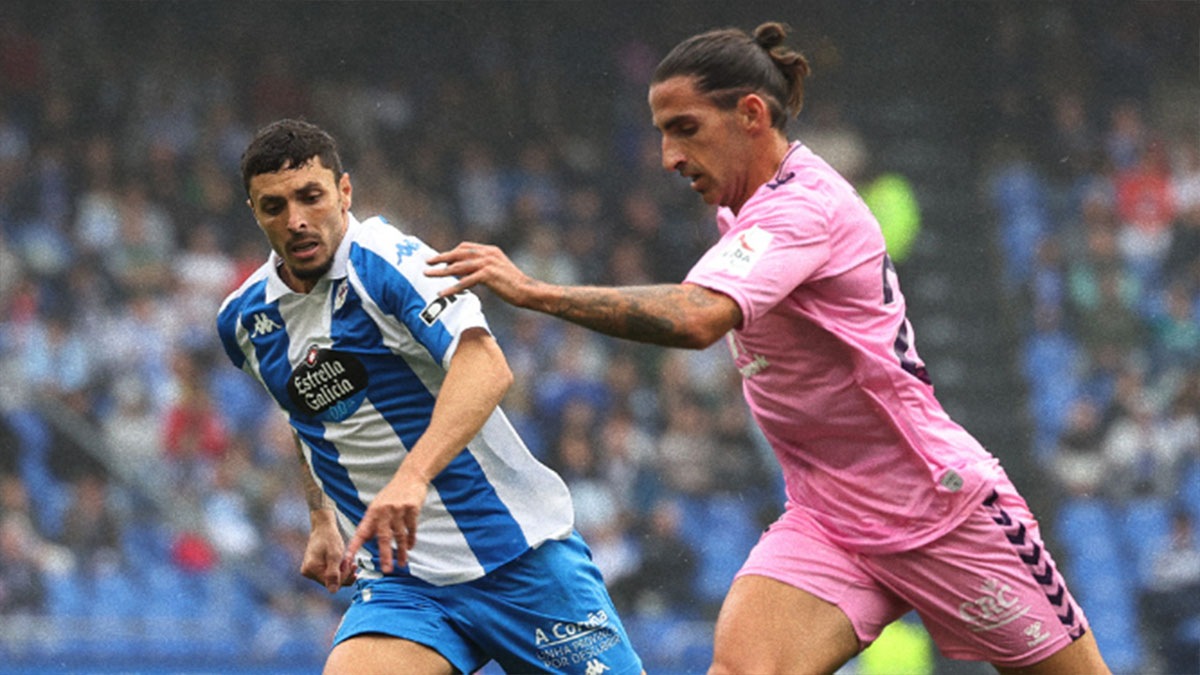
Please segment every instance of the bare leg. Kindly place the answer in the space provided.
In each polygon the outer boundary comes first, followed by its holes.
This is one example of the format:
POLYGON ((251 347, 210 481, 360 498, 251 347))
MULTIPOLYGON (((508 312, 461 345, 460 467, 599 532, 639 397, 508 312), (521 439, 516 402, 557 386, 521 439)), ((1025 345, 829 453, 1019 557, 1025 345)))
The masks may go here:
POLYGON ((379 634, 369 634, 354 637, 341 642, 332 650, 325 664, 324 675, 380 675, 399 672, 427 675, 452 675, 456 669, 436 651, 426 646, 407 640, 379 634))
POLYGON ((1093 634, 1089 632, 1068 646, 1040 662, 1028 666, 1016 668, 996 667, 1002 675, 1104 675, 1110 672, 1101 656, 1093 634))
POLYGON ((859 643, 850 621, 839 608, 807 592, 773 579, 760 576, 744 576, 735 581, 723 604, 715 630, 714 660, 708 675, 745 674, 765 675, 774 674, 798 675, 833 672, 858 652, 859 643))

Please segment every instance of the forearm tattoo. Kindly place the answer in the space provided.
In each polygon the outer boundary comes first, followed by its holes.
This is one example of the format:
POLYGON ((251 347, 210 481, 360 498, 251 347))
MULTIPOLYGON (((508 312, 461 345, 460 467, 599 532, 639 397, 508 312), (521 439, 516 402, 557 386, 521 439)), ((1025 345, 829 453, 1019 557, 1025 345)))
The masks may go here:
POLYGON ((306 502, 310 511, 323 510, 331 510, 335 507, 332 501, 316 483, 313 478, 299 438, 293 434, 296 451, 301 464, 301 474, 304 487, 306 502))
MULTIPOLYGON (((665 346, 697 346, 696 322, 689 320, 689 313, 712 308, 719 303, 711 292, 694 285, 658 285, 611 288, 595 287, 566 287, 562 296, 549 313, 591 329, 616 337, 665 346)), ((730 315, 730 325, 737 322, 738 317, 730 315)))

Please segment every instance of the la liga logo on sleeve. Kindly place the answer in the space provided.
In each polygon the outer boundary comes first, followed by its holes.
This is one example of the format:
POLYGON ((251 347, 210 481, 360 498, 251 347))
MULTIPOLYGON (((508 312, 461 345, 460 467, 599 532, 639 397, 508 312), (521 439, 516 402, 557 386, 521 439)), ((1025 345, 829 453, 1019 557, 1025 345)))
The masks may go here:
POLYGON ((746 277, 765 252, 773 239, 773 235, 756 225, 736 234, 719 256, 721 270, 737 277, 746 277))

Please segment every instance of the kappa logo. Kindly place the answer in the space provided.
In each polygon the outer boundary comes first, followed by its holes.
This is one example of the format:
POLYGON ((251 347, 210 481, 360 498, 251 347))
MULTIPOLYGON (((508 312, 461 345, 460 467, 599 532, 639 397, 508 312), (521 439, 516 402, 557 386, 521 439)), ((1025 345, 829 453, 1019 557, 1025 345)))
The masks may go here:
POLYGON ((407 257, 416 252, 419 248, 419 244, 415 240, 407 239, 397 245, 397 249, 398 261, 402 261, 407 257))
POLYGON ((585 675, 600 675, 604 672, 612 669, 598 659, 591 659, 586 664, 585 675))
POLYGON ((264 312, 258 312, 254 317, 254 325, 250 337, 254 338, 271 333, 282 327, 275 322, 264 312))

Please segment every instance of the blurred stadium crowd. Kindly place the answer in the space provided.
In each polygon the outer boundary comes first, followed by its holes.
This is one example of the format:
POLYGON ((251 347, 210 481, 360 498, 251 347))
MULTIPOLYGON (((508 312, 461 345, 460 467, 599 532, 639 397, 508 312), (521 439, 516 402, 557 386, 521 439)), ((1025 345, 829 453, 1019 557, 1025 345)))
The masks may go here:
MULTIPOLYGON (((328 128, 341 142, 359 218, 377 214, 441 250, 464 238, 499 243, 532 276, 560 283, 634 284, 678 281, 715 237, 708 208, 659 166, 658 141, 644 104, 648 76, 665 46, 629 30, 608 41, 600 30, 528 32, 532 10, 506 4, 472 6, 470 19, 491 28, 460 41, 454 30, 465 6, 418 5, 418 20, 376 31, 386 7, 348 13, 333 3, 262 38, 261 16, 222 4, 64 4, 52 31, 34 2, 0 9, 0 567, 0 656, 69 665, 132 657, 193 663, 232 658, 253 662, 319 664, 349 594, 329 595, 297 573, 309 526, 287 424, 255 382, 227 364, 213 325, 219 300, 262 262, 268 249, 245 204, 236 163, 255 127, 282 116, 302 116, 328 128)), ((1021 322, 1020 364, 1028 384, 1035 462, 1064 492, 1060 510, 1040 517, 1057 537, 1073 590, 1088 612, 1114 668, 1163 669, 1200 659, 1200 545, 1189 531, 1200 516, 1200 142, 1195 118, 1183 126, 1169 114, 1177 92, 1154 87, 1156 68, 1172 53, 1136 20, 1106 36, 1106 61, 1080 58, 1081 28, 1062 10, 1052 49, 1035 48, 1044 15, 1004 15, 991 50, 990 162, 978 185, 992 212, 1007 299, 1021 322)), ((696 353, 631 346, 497 303, 484 294, 485 310, 517 379, 503 406, 534 453, 565 477, 575 499, 577 521, 652 672, 705 668, 712 620, 729 581, 759 532, 782 508, 782 488, 770 452, 751 424, 723 344, 696 353)), ((837 125, 812 125, 807 112, 795 133, 856 176, 869 161, 849 103, 837 125)), ((562 15, 570 28, 597 19, 562 15)))

